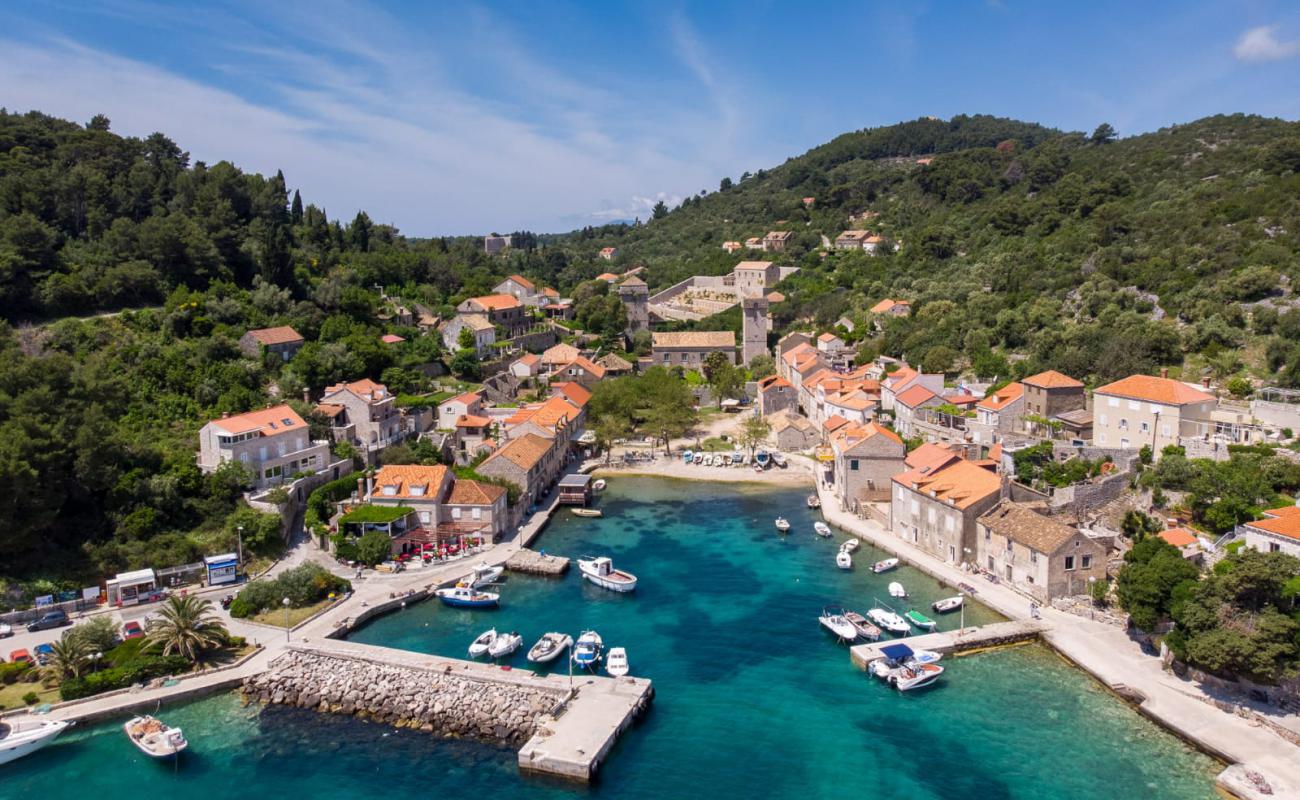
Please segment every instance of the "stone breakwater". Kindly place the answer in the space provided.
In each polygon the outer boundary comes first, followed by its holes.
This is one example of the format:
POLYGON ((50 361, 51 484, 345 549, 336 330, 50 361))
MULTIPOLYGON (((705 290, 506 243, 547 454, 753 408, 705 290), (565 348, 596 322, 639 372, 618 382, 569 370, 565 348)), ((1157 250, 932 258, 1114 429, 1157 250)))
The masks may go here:
POLYGON ((447 669, 431 670, 324 655, 311 652, 290 651, 277 659, 268 671, 246 678, 241 691, 246 701, 310 708, 323 712, 348 714, 380 723, 412 728, 445 736, 471 738, 518 746, 532 737, 543 720, 567 698, 567 692, 546 688, 482 680, 447 669))

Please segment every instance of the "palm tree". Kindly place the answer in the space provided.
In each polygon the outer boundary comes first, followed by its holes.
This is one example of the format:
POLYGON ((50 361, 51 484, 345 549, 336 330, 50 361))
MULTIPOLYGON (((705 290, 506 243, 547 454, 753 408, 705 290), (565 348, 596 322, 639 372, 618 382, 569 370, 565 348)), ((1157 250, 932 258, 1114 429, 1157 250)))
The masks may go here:
POLYGON ((45 668, 48 674, 62 681, 81 676, 88 664, 93 647, 81 637, 74 635, 66 635, 50 644, 51 651, 45 668))
POLYGON ((158 613, 158 618, 151 623, 145 638, 146 646, 161 646, 163 655, 179 654, 192 662, 197 662, 204 651, 219 644, 229 635, 227 629, 211 611, 212 604, 210 600, 187 596, 173 596, 164 603, 158 613))

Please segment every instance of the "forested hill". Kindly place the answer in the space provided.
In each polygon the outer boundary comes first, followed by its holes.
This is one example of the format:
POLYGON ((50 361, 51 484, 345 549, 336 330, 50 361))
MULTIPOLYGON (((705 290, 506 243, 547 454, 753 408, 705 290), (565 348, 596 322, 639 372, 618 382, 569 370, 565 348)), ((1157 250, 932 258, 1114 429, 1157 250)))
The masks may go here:
POLYGON ((848 134, 768 171, 723 180, 719 190, 694 197, 643 225, 578 232, 570 240, 592 250, 616 244, 622 263, 647 263, 651 285, 663 287, 691 274, 723 274, 739 259, 771 256, 723 253, 721 245, 778 229, 794 231, 794 243, 777 259, 805 267, 774 313, 784 326, 810 318, 828 326, 845 313, 862 323, 864 309, 885 296, 911 299, 919 312, 912 321, 892 324, 872 347, 952 369, 971 357, 984 373, 1049 366, 1095 381, 1161 366, 1213 367, 1222 377, 1244 366, 1259 380, 1300 384, 1300 315, 1291 313, 1300 231, 1300 124, 1239 115, 1214 117, 1140 136, 1115 139, 1106 128, 1091 135, 1063 133, 1024 123, 987 117, 923 120, 848 134), (847 229, 868 229, 900 245, 896 253, 876 257, 827 251, 823 241, 847 229))

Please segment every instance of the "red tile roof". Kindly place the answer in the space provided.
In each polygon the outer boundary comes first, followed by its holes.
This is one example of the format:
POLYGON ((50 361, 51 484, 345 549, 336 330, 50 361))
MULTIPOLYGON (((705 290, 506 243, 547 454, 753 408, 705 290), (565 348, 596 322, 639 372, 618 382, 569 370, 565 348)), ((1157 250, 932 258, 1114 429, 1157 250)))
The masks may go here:
POLYGON ((303 337, 294 329, 289 326, 280 326, 271 328, 250 330, 246 332, 261 344, 267 346, 279 344, 285 344, 304 341, 303 337))
POLYGON ((759 391, 765 391, 772 388, 792 388, 792 384, 783 377, 776 375, 772 375, 759 381, 758 386, 759 391))
POLYGON ((507 493, 505 489, 494 484, 467 479, 456 479, 445 502, 450 505, 492 505, 502 496, 507 493))
POLYGON ((502 310, 520 307, 522 305, 518 298, 508 294, 495 294, 470 298, 467 302, 472 302, 487 310, 502 310))
POLYGON ((1134 375, 1096 389, 1093 393, 1140 400, 1168 405, 1184 405, 1215 400, 1214 396, 1172 379, 1141 375, 1134 375))
POLYGON ((988 395, 977 403, 977 408, 989 411, 1000 411, 1023 396, 1023 385, 1019 383, 1012 383, 988 395))
POLYGON ((572 403, 579 407, 585 406, 590 399, 592 395, 591 391, 579 383, 573 382, 560 382, 549 384, 553 394, 561 394, 572 403))
POLYGON ((905 300, 883 299, 876 304, 869 310, 873 313, 886 313, 891 311, 897 306, 910 307, 910 302, 905 300))
POLYGON ((455 424, 457 428, 485 427, 491 424, 491 419, 485 416, 473 415, 461 415, 457 420, 455 424))
POLYGON ((307 431, 307 425, 302 419, 290 406, 284 404, 264 409, 214 420, 210 424, 229 434, 236 434, 256 432, 263 436, 271 436, 290 431, 307 431))
POLYGON ((929 389, 921 385, 917 385, 906 390, 896 397, 896 403, 903 405, 909 408, 917 408, 929 400, 940 397, 929 389))
POLYGON ((1083 383, 1064 374, 1053 370, 1048 370, 1029 377, 1022 380, 1022 383, 1040 388, 1083 388, 1083 383))
POLYGON ((917 470, 912 470, 892 478, 895 483, 963 510, 999 492, 1001 484, 999 476, 988 469, 964 460, 956 460, 927 473, 917 470))
POLYGON ((427 466, 419 465, 388 465, 380 468, 374 479, 374 488, 371 499, 381 499, 387 497, 418 498, 427 498, 435 501, 439 499, 436 495, 448 473, 447 467, 440 465, 427 466), (411 494, 412 486, 422 489, 422 494, 411 494), (384 487, 393 487, 394 494, 385 494, 384 487))
POLYGON ((849 423, 847 419, 839 415, 833 415, 825 420, 822 427, 829 432, 833 432, 838 429, 849 423))
POLYGON ((394 344, 406 341, 403 337, 392 334, 387 334, 381 337, 381 342, 388 344, 394 344))
POLYGON ((924 469, 928 467, 932 470, 944 462, 960 456, 945 445, 936 443, 926 442, 911 452, 905 457, 905 462, 908 467, 914 469, 924 469))
POLYGON ((512 274, 505 280, 512 281, 530 290, 535 290, 535 285, 531 281, 517 274, 512 274))
POLYGON ((532 433, 528 433, 522 436, 511 439, 497 450, 484 461, 482 465, 488 465, 500 459, 508 461, 525 470, 531 469, 535 465, 548 453, 553 445, 552 441, 532 433))
MULTIPOLYGON (((1282 515, 1244 523, 1246 527, 1252 528, 1293 539, 1300 540, 1300 513, 1283 513, 1282 515)), ((1276 510, 1265 513, 1276 513, 1276 510)))
POLYGON ((1198 538, 1191 532, 1184 528, 1173 528, 1164 530, 1159 532, 1159 537, 1174 547, 1181 548, 1198 543, 1198 538))

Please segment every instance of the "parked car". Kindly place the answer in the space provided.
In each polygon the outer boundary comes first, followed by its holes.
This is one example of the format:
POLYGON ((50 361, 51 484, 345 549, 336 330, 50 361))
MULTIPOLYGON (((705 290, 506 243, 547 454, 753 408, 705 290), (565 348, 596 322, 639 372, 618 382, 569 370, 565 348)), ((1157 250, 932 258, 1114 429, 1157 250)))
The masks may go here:
POLYGON ((61 610, 47 612, 38 619, 27 625, 28 632, 35 632, 47 629, 65 626, 72 623, 65 612, 61 610))
POLYGON ((27 649, 20 649, 11 652, 9 655, 11 663, 17 663, 24 662, 31 663, 33 660, 27 649))
POLYGON ((47 665, 53 653, 52 645, 48 643, 43 643, 37 645, 34 649, 34 653, 38 664, 42 666, 47 665))
POLYGON ((122 636, 124 640, 129 640, 144 637, 144 630, 140 623, 136 621, 127 621, 122 628, 122 636))
POLYGON ((15 635, 11 626, 7 624, 0 623, 0 638, 6 638, 15 635))

